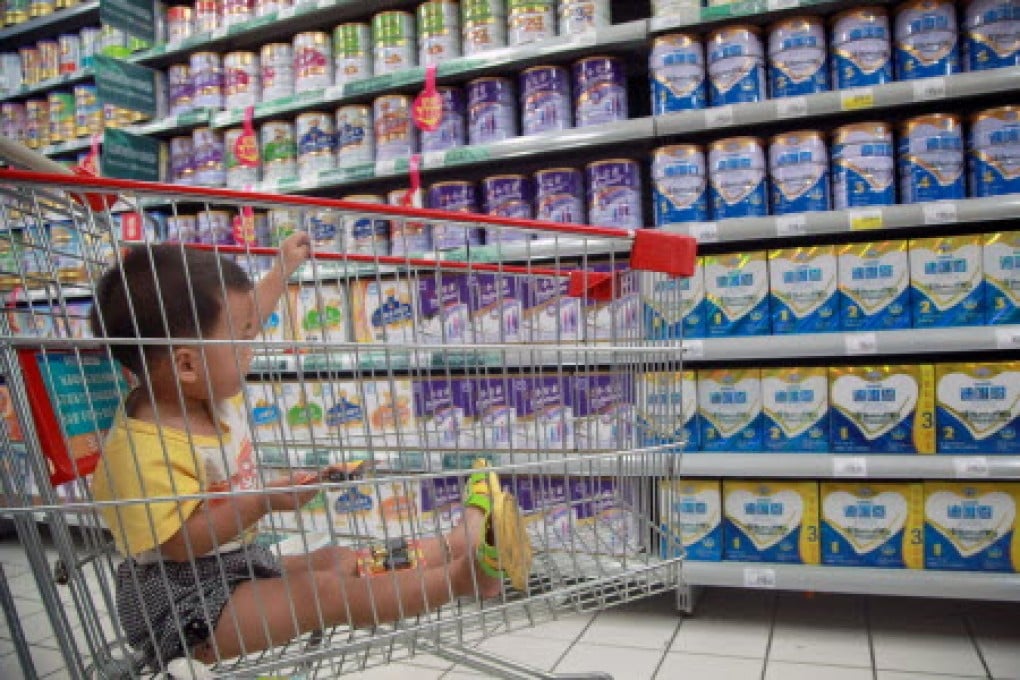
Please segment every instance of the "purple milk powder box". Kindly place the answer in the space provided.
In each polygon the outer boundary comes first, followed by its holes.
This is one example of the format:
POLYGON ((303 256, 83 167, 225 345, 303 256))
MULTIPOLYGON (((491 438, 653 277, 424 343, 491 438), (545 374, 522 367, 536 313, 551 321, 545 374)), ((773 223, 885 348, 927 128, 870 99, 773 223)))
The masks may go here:
POLYGON ((419 308, 418 325, 419 336, 425 344, 460 345, 473 342, 469 305, 467 275, 454 272, 441 272, 433 275, 425 274, 418 280, 418 300, 419 308))
POLYGON ((567 404, 574 417, 574 435, 578 450, 582 452, 599 450, 618 451, 634 447, 635 413, 635 399, 633 378, 630 374, 606 372, 602 373, 591 373, 572 376, 567 395, 567 404))
POLYGON ((476 343, 518 343, 524 341, 521 296, 522 278, 513 275, 490 272, 471 272, 467 277, 471 325, 476 343))
POLYGON ((470 461, 465 465, 447 465, 452 459, 472 457, 471 448, 464 448, 470 442, 475 416, 475 382, 472 378, 452 377, 415 381, 412 385, 413 406, 422 448, 440 455, 440 463, 445 467, 470 467, 470 461))
POLYGON ((449 87, 438 87, 437 91, 442 101, 442 117, 438 127, 434 131, 421 130, 421 147, 423 153, 447 151, 465 145, 466 133, 466 112, 464 91, 459 88, 449 87))
MULTIPOLYGON (((464 213, 479 213, 478 191, 474 183, 467 181, 447 181, 435 183, 429 187, 426 197, 427 208, 464 213)), ((483 229, 479 227, 472 227, 462 223, 440 223, 433 224, 433 247, 437 250, 449 250, 479 245, 482 241, 483 229)))
POLYGON ((475 418, 476 427, 472 431, 467 445, 470 449, 484 451, 505 451, 513 448, 513 430, 516 419, 516 415, 512 400, 510 377, 494 377, 492 378, 479 378, 474 380, 475 418))
POLYGON ((511 377, 512 401, 516 415, 516 423, 513 439, 515 449, 531 450, 545 454, 556 452, 569 452, 574 450, 573 419, 572 413, 566 402, 567 377, 559 375, 533 376, 511 377))
POLYGON ((635 499, 639 497, 634 486, 620 480, 605 478, 576 477, 570 479, 570 492, 571 502, 575 507, 576 520, 572 536, 576 548, 581 552, 621 556, 637 554, 641 549, 642 538, 639 510, 635 505, 635 499))
POLYGON ((533 546, 538 550, 563 550, 569 548, 576 518, 569 491, 569 486, 565 478, 554 476, 513 476, 502 478, 501 484, 505 490, 513 493, 530 528, 529 533, 533 546))
MULTIPOLYGON (((534 215, 534 189, 532 181, 523 175, 499 175, 484 178, 481 183, 482 202, 485 213, 490 215, 520 219, 532 219, 534 215)), ((489 228, 486 232, 486 244, 517 242, 531 239, 532 235, 519 229, 505 228, 489 228)))
POLYGON ((523 336, 525 340, 534 343, 563 343, 574 344, 581 340, 584 325, 580 298, 568 296, 569 279, 565 277, 550 277, 530 276, 523 279, 523 336))
MULTIPOLYGON (((620 263, 614 267, 618 272, 613 300, 585 300, 584 311, 586 335, 589 341, 606 341, 633 340, 641 338, 644 332, 643 326, 642 307, 640 296, 639 273, 629 269, 627 264, 620 263)), ((597 272, 607 272, 612 270, 612 265, 592 265, 590 269, 597 272)))
POLYGON ((581 171, 573 168, 553 168, 539 171, 534 174, 535 194, 535 217, 540 220, 566 223, 583 224, 585 220, 585 204, 584 181, 581 171))

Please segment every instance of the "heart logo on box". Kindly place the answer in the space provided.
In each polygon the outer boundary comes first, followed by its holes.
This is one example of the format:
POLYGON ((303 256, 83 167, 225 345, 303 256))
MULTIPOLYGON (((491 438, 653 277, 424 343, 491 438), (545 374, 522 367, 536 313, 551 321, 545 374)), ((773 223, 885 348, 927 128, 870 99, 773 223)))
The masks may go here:
POLYGON ((791 272, 795 273, 802 269, 803 263, 797 262, 773 260, 771 266, 770 286, 773 295, 789 307, 799 317, 803 317, 819 309, 830 300, 836 286, 837 259, 835 255, 821 255, 811 259, 811 269, 818 270, 821 278, 816 281, 800 281, 798 276, 794 275, 788 280, 785 274, 791 272))
POLYGON ((939 491, 930 495, 926 501, 925 508, 926 521, 954 545, 962 557, 969 558, 985 550, 1012 530, 1016 514, 1015 500, 1006 492, 994 491, 973 497, 969 497, 950 491, 939 491), (981 516, 971 516, 967 511, 973 508, 984 510, 985 514, 981 516))
POLYGON ((867 380, 855 375, 840 376, 833 382, 831 391, 832 405, 858 426, 869 440, 873 440, 886 434, 901 424, 906 415, 916 409, 919 396, 919 387, 914 377, 904 374, 898 374, 875 380, 867 380), (894 397, 893 401, 854 401, 854 393, 863 390, 876 389, 893 390, 894 397))
POLYGON ((747 403, 713 404, 706 398, 714 391, 720 391, 720 384, 707 381, 703 393, 699 386, 699 401, 702 407, 702 415, 719 433, 722 438, 732 437, 748 426, 757 415, 761 408, 759 379, 755 378, 746 378, 731 384, 734 392, 746 392, 749 396, 754 395, 747 403))
POLYGON ((720 519, 720 510, 718 506, 718 490, 707 489, 694 493, 685 493, 681 498, 674 498, 671 502, 671 513, 672 526, 681 528, 680 537, 683 543, 688 545, 698 543, 704 539, 718 526, 720 519), (709 510, 703 515, 685 513, 678 506, 682 503, 686 505, 692 504, 703 505, 709 510))
POLYGON ((800 495, 790 489, 764 496, 744 490, 738 490, 727 494, 725 501, 725 510, 727 518, 737 526, 752 542, 759 551, 764 551, 776 545, 785 538, 796 528, 800 526, 804 513, 803 500, 800 495), (757 508, 759 499, 767 500, 770 507, 781 504, 783 512, 779 514, 752 514, 747 511, 752 507, 757 508))
MULTIPOLYGON (((909 283, 909 269, 906 253, 891 253, 885 259, 878 261, 891 266, 896 274, 894 278, 859 278, 841 285, 842 292, 855 304, 869 315, 886 306, 890 300, 896 299, 907 290, 909 283)), ((862 257, 852 254, 845 254, 840 257, 839 266, 841 272, 851 272, 855 270, 877 269, 874 257, 862 257)))
POLYGON ((849 507, 862 508, 861 498, 851 493, 841 491, 828 494, 823 500, 822 509, 824 520, 853 547, 858 554, 869 553, 883 545, 889 538, 902 530, 906 523, 908 511, 907 501, 902 494, 891 492, 882 492, 869 499, 863 507, 871 506, 872 511, 880 507, 885 511, 877 518, 874 511, 867 517, 862 517, 860 511, 855 518, 847 518, 845 510, 849 507))
POLYGON ((741 263, 739 268, 727 263, 711 264, 705 267, 706 289, 712 290, 708 297, 730 321, 746 316, 764 299, 767 292, 767 264, 764 259, 754 259, 741 263), (749 275, 755 285, 753 289, 749 286, 723 286, 719 282, 728 282, 735 269, 745 276, 749 275))
POLYGON ((828 389, 828 381, 826 376, 820 375, 806 378, 800 382, 791 384, 789 381, 772 377, 763 378, 762 382, 764 410, 783 430, 788 437, 797 437, 816 425, 824 410, 828 389), (789 392, 791 387, 796 387, 799 392, 811 392, 814 398, 809 402, 799 402, 794 409, 790 403, 779 404, 776 397, 780 393, 789 392))
POLYGON ((1000 390, 1002 398, 974 398, 980 395, 975 390, 987 389, 988 380, 977 378, 962 372, 953 372, 942 377, 937 387, 937 397, 939 405, 952 413, 965 425, 975 439, 981 440, 995 433, 1003 426, 1020 417, 1020 371, 1006 371, 995 376, 995 389, 1000 390))
MULTIPOLYGON (((962 271, 942 272, 939 263, 941 253, 922 248, 916 250, 912 248, 910 256, 911 264, 911 285, 930 300, 940 312, 957 304, 977 288, 983 274, 982 266, 968 266, 962 271), (924 270, 930 263, 938 273, 929 273, 924 270)), ((982 258, 980 248, 977 244, 958 248, 954 252, 954 260, 962 260, 980 265, 982 258)))

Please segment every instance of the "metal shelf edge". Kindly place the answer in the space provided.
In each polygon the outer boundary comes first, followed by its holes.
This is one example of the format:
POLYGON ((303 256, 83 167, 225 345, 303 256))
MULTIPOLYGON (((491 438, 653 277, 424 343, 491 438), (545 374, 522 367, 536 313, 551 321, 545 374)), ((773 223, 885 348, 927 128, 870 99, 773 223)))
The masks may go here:
POLYGON ((99 0, 89 0, 73 7, 55 11, 50 14, 4 28, 0 30, 0 40, 5 40, 23 35, 52 25, 57 26, 65 22, 71 21, 79 17, 95 12, 98 23, 99 0))
POLYGON ((812 478, 848 481, 855 479, 950 479, 974 481, 985 480, 1020 480, 1020 457, 989 454, 961 455, 912 455, 817 453, 733 453, 692 452, 684 454, 678 458, 676 475, 680 476, 703 477, 725 477, 812 478))

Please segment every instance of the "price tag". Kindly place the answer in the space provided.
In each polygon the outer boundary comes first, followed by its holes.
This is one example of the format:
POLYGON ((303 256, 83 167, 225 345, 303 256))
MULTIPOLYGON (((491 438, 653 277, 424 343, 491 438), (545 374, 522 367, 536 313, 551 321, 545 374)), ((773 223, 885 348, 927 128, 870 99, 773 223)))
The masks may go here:
POLYGON ((807 234, 806 216, 801 214, 776 217, 776 225, 777 235, 781 237, 788 236, 801 236, 807 234))
POLYGON ((777 582, 775 569, 769 568, 744 568, 744 587, 751 588, 757 588, 772 589, 776 588, 777 582))
POLYGON ((870 108, 874 106, 874 96, 872 88, 856 88, 847 90, 841 92, 841 108, 845 111, 850 111, 870 108))
POLYGON ((923 217, 925 225, 932 224, 945 224, 957 222, 957 206, 956 202, 941 201, 922 204, 923 217))
POLYGON ((682 342, 682 358, 685 360, 699 360, 703 359, 705 355, 704 346, 704 341, 697 339, 689 339, 682 342))
POLYGON ((982 456, 961 456, 953 458, 953 464, 956 477, 961 478, 983 478, 988 477, 990 473, 987 458, 982 456))
POLYGON ((718 241, 718 227, 716 222, 697 222, 690 225, 690 235, 696 238, 698 242, 706 243, 718 241))
POLYGON ((375 175, 378 176, 396 174, 396 159, 389 159, 387 160, 379 160, 375 162, 375 175))
POLYGON ((597 41, 597 34, 595 30, 591 30, 576 34, 570 37, 570 43, 572 46, 587 47, 594 46, 597 41))
POLYGON ((423 154, 423 167, 442 167, 445 163, 446 151, 430 151, 423 154))
POLYGON ((939 77, 933 78, 926 78, 913 81, 913 97, 914 101, 926 101, 936 99, 943 99, 946 95, 946 82, 944 78, 939 77))
POLYGON ((833 477, 847 477, 862 478, 867 476, 867 459, 864 457, 835 457, 833 460, 833 477))
POLYGON ((327 100, 333 100, 342 98, 344 91, 344 87, 343 83, 338 85, 332 85, 326 88, 323 92, 323 98, 327 100))
POLYGON ((336 0, 317 0, 316 5, 316 9, 325 9, 334 6, 336 0))
POLYGON ((864 354, 875 354, 878 350, 877 335, 872 332, 865 332, 863 333, 849 333, 844 336, 845 341, 846 353, 851 355, 864 354))
POLYGON ((723 106, 710 108, 705 110, 705 123, 706 127, 719 127, 732 125, 734 117, 732 104, 723 106))
POLYGON ((766 6, 769 11, 776 11, 798 7, 800 4, 799 0, 767 0, 766 6))
POLYGON ((165 48, 165 52, 175 52, 182 49, 183 44, 183 40, 177 40, 170 42, 166 43, 165 48))
POLYGON ((277 19, 288 19, 294 17, 296 12, 296 7, 292 5, 293 6, 284 7, 278 10, 277 15, 277 19))
POLYGON ((777 114, 778 118, 786 118, 801 117, 807 115, 808 111, 808 103, 806 97, 789 97, 776 100, 777 114))
POLYGON ((215 40, 225 38, 228 34, 229 26, 220 26, 215 29, 211 34, 211 39, 215 40))
POLYGON ((864 209, 848 211, 849 228, 853 231, 873 230, 883 228, 884 224, 882 209, 874 208, 876 209, 864 209))
POLYGON ((996 348, 1001 350, 1020 349, 1020 328, 1015 327, 1013 328, 1005 327, 1007 328, 999 328, 995 329, 996 344, 996 348))

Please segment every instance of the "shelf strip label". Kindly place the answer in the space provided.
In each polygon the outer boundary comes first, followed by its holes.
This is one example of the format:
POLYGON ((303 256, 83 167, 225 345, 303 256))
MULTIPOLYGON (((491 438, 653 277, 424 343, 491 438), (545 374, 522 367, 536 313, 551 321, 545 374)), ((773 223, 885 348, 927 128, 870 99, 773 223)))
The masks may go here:
POLYGON ((933 78, 924 78, 913 81, 913 100, 919 102, 946 98, 946 80, 942 77, 935 77, 933 78))
POLYGON ((878 341, 875 332, 855 332, 844 335, 846 353, 851 355, 868 354, 873 354, 878 352, 878 341))
POLYGON ((849 227, 851 231, 858 231, 882 229, 884 225, 883 213, 880 208, 870 208, 864 209, 848 210, 848 217, 849 227))
POLYGON ((1005 327, 995 329, 996 348, 1000 350, 1020 349, 1020 327, 1005 327))
POLYGON ((776 227, 777 235, 781 237, 800 236, 807 234, 807 220, 804 214, 788 215, 776 217, 776 227))
POLYGON ((718 226, 716 222, 696 222, 690 224, 690 235, 703 243, 718 242, 718 226))
POLYGON ((862 478, 867 477, 868 471, 867 458, 862 456, 848 457, 841 457, 834 457, 832 463, 832 473, 833 477, 842 478, 848 477, 855 478, 862 478))
POLYGON ((989 478, 990 472, 987 458, 982 456, 959 456, 953 458, 953 466, 956 478, 989 478))
POLYGON ((869 87, 857 88, 841 91, 841 108, 845 111, 851 111, 872 108, 875 101, 873 89, 869 87))
POLYGON ((744 587, 748 588, 773 589, 777 587, 776 571, 772 568, 749 567, 744 569, 743 574, 744 587))
POLYGON ((949 201, 935 201, 937 202, 926 203, 922 205, 923 220, 925 225, 936 224, 947 224, 956 223, 958 219, 957 214, 957 203, 949 201))

